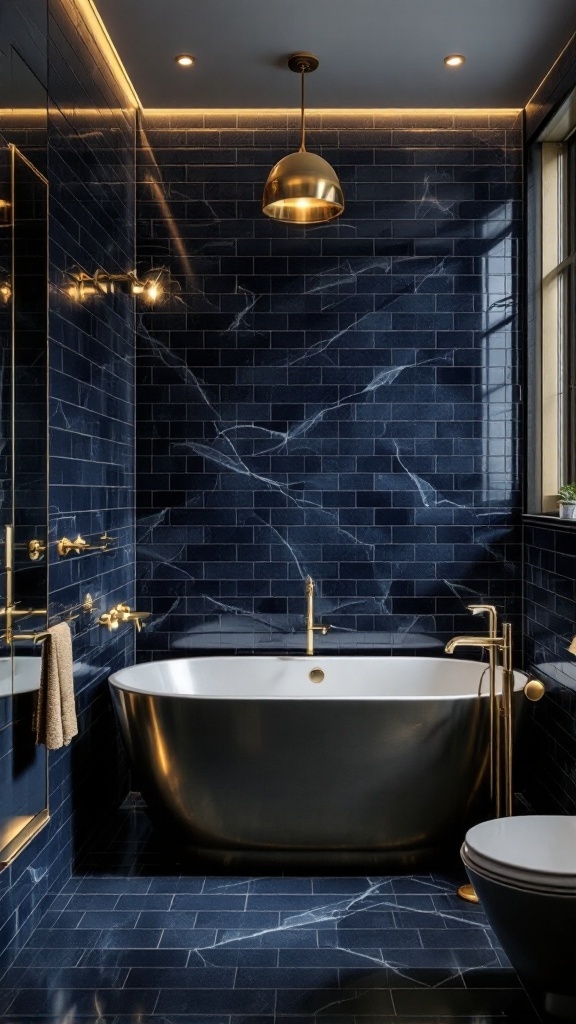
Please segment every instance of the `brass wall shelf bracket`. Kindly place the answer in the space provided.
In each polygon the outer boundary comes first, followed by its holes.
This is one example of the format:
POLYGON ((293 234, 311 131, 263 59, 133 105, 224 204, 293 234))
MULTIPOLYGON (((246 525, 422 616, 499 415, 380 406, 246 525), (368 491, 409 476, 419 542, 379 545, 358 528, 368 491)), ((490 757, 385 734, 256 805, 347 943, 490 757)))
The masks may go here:
POLYGON ((121 623, 129 622, 133 622, 138 633, 143 628, 144 620, 150 616, 151 612, 140 612, 131 610, 129 605, 125 604, 119 604, 108 611, 104 613, 99 617, 98 622, 101 626, 106 626, 110 632, 117 629, 121 623))
POLYGON ((117 542, 117 538, 110 537, 106 532, 99 537, 100 544, 92 544, 86 540, 79 534, 74 540, 64 537, 57 542, 57 549, 58 553, 61 557, 65 557, 71 552, 78 554, 86 552, 109 552, 117 542))

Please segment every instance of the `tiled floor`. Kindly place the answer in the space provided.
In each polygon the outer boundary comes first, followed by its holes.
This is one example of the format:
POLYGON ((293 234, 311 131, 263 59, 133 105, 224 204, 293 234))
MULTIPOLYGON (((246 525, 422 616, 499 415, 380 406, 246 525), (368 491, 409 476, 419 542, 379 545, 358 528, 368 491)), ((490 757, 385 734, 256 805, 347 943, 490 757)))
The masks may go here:
POLYGON ((0 980, 0 1021, 20 1024, 49 1019, 66 1024, 85 1020, 97 1024, 263 1024, 448 1024, 537 1023, 541 1019, 500 951, 480 909, 463 904, 454 894, 456 878, 440 875, 369 877, 237 877, 191 874, 154 846, 144 813, 134 809, 124 813, 113 840, 106 840, 55 898, 40 925, 0 980))

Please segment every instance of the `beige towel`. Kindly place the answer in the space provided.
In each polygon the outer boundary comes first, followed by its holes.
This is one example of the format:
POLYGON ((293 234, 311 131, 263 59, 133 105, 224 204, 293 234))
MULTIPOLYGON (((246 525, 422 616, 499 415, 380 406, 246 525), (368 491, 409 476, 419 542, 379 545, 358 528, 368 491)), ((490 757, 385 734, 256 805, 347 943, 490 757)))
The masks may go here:
POLYGON ((53 750, 69 744, 71 740, 78 732, 74 695, 72 643, 70 629, 67 623, 60 623, 47 629, 49 636, 43 643, 40 686, 34 724, 37 744, 44 744, 48 749, 53 750))

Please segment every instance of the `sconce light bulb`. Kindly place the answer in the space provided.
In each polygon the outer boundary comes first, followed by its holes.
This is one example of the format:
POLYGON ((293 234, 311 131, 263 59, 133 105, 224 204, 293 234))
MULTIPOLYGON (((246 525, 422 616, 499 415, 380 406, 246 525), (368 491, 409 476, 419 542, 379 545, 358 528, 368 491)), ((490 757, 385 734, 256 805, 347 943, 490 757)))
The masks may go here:
POLYGON ((458 54, 450 54, 444 58, 444 64, 449 67, 456 67, 460 66, 464 64, 466 60, 465 56, 458 54))
POLYGON ((160 287, 156 281, 146 288, 146 296, 150 302, 155 302, 160 296, 162 291, 160 287))

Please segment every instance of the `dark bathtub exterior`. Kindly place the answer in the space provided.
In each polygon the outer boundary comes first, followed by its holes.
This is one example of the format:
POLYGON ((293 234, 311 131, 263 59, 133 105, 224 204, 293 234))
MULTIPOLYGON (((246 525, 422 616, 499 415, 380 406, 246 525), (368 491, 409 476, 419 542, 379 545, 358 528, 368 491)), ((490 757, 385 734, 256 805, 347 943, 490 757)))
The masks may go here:
POLYGON ((284 658, 306 685, 301 696, 250 696, 251 685, 238 681, 238 696, 209 695, 209 686, 202 684, 202 694, 148 693, 129 688, 131 679, 162 666, 182 677, 186 666, 216 680, 222 663, 243 662, 239 674, 260 678, 273 658, 224 658, 214 657, 137 666, 111 677, 111 690, 122 733, 140 788, 154 817, 186 837, 188 844, 199 849, 337 853, 356 852, 385 854, 400 864, 444 846, 452 836, 460 842, 486 781, 488 700, 476 694, 484 666, 475 663, 422 658, 284 658), (393 687, 396 697, 345 699, 311 685, 307 672, 316 665, 326 670, 326 687, 337 665, 339 680, 349 679, 348 693, 361 689, 363 676, 378 672, 399 677, 393 687), (409 661, 423 674, 440 664, 465 676, 461 695, 412 695, 402 700, 402 675, 409 661))

